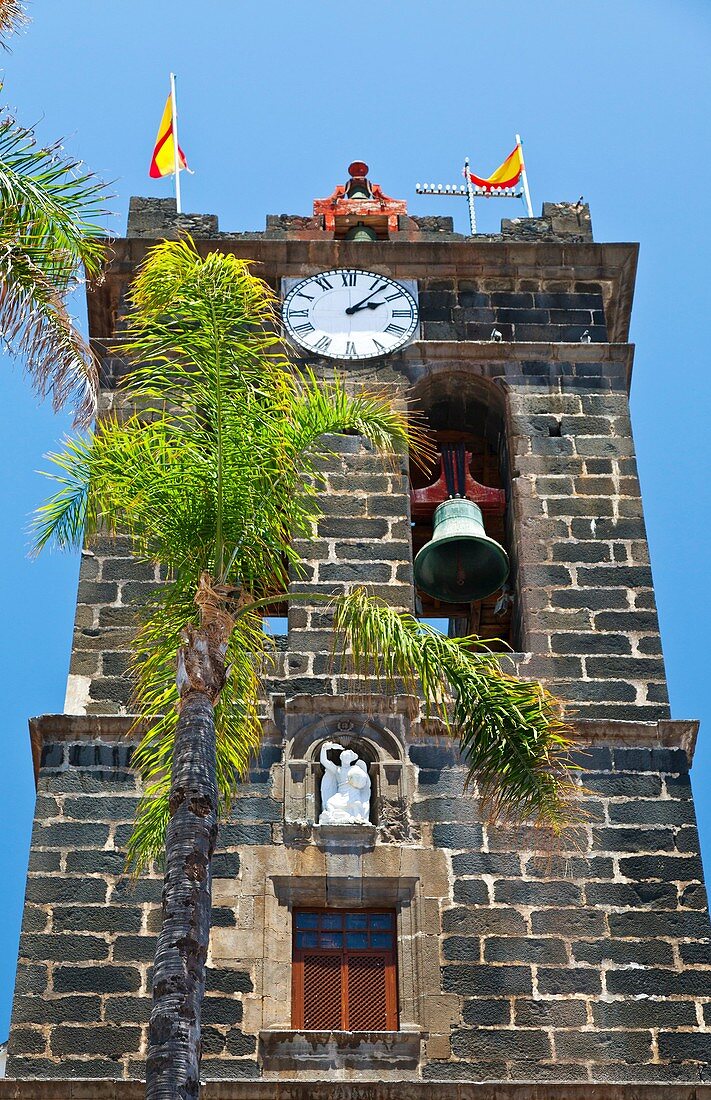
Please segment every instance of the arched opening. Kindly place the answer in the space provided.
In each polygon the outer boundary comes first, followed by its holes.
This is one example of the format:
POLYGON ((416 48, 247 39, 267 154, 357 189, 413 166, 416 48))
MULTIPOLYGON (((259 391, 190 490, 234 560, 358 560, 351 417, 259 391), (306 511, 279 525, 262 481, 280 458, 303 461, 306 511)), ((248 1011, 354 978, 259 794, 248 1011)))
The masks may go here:
MULTIPOLYGON (((445 475, 448 451, 463 462, 466 454, 467 475, 480 485, 499 492, 484 494, 480 502, 486 534, 500 544, 512 559, 508 518, 509 482, 503 403, 503 395, 484 379, 448 372, 446 376, 431 377, 415 389, 416 407, 423 413, 441 458, 426 475, 413 464, 410 469, 412 496, 412 542, 413 560, 421 548, 431 540, 433 531, 432 521, 435 505, 424 503, 416 491, 432 485, 445 475)), ((454 638, 474 634, 490 642, 494 649, 512 646, 514 586, 512 571, 501 588, 482 599, 468 603, 446 603, 421 590, 416 590, 415 604, 417 616, 454 638)))

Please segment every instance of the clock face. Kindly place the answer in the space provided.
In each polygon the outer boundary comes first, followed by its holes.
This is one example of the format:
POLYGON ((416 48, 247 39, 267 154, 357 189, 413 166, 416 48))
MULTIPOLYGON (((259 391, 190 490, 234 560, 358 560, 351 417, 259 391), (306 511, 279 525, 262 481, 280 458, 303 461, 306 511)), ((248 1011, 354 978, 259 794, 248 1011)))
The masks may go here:
POLYGON ((413 294, 401 284, 377 273, 353 269, 334 269, 307 278, 290 288, 283 304, 282 316, 285 329, 291 340, 309 353, 339 360, 356 360, 376 358, 393 352, 411 340, 418 327, 418 308, 413 294))

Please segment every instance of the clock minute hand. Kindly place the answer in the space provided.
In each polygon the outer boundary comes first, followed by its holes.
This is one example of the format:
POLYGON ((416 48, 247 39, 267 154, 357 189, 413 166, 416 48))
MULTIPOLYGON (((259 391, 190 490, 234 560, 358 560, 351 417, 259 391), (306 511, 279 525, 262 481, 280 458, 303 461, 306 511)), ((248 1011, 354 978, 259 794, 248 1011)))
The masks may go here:
MULTIPOLYGON (((371 293, 355 305, 346 308, 345 312, 347 315, 351 315, 357 312, 364 307, 373 296, 380 291, 382 284, 379 284, 371 293)), ((373 307, 374 307, 381 303, 376 303, 373 307)))

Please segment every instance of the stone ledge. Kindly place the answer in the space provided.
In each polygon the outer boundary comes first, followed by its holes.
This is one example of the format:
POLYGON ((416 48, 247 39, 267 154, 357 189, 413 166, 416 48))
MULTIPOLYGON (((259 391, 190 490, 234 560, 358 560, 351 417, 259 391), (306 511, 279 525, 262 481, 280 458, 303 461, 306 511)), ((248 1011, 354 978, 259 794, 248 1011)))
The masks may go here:
POLYGON ((684 720, 660 719, 655 722, 636 722, 620 720, 590 719, 571 720, 577 741, 582 745, 609 745, 682 749, 692 764, 700 722, 696 720, 684 720))
MULTIPOLYGON (((137 715, 102 715, 46 714, 29 718, 28 722, 35 779, 37 784, 40 769, 43 744, 54 742, 74 742, 89 743, 93 742, 138 744, 144 728, 141 724, 132 732, 137 715)), ((274 743, 275 726, 268 716, 264 719, 264 734, 262 745, 274 743)))
POLYGON ((37 784, 41 762, 42 748, 45 743, 74 741, 79 742, 100 741, 110 743, 122 741, 138 742, 140 731, 129 738, 129 732, 135 721, 135 716, 123 715, 93 715, 47 714, 39 716, 31 717, 28 721, 35 780, 37 784))
POLYGON ((325 849, 334 850, 360 851, 364 849, 372 849, 375 845, 378 834, 377 826, 371 823, 349 823, 330 825, 293 821, 285 821, 284 826, 284 842, 303 846, 313 843, 325 849))
POLYGON ((374 693, 362 694, 355 692, 346 698, 342 695, 337 695, 326 693, 299 693, 288 696, 287 704, 290 714, 314 715, 319 717, 346 712, 352 713, 362 708, 364 715, 379 716, 401 714, 412 719, 419 713, 420 703, 415 695, 394 695, 374 693))
MULTIPOLYGON (((574 719, 570 720, 576 750, 604 746, 680 749, 686 753, 691 767, 700 723, 696 720, 683 720, 663 719, 637 722, 612 719, 574 719)), ((413 736, 408 744, 452 745, 452 739, 445 731, 442 723, 437 719, 422 719, 413 729, 413 736)))
MULTIPOLYGON (((683 749, 692 765, 699 726, 699 720, 660 719, 653 722, 640 722, 600 719, 572 719, 571 724, 579 747, 600 745, 675 748, 683 749)), ((42 745, 50 741, 107 742, 127 741, 135 718, 131 716, 50 714, 29 718, 29 729, 36 781, 39 773, 42 745)), ((320 695, 315 697, 295 695, 297 709, 303 706, 305 713, 321 713, 338 712, 344 709, 343 697, 320 695), (318 700, 319 711, 311 700, 318 700)), ((443 743, 451 744, 451 738, 444 732, 440 722, 430 719, 413 724, 413 734, 408 743, 419 743, 423 737, 430 743, 441 738, 443 743)), ((379 699, 393 713, 402 713, 412 717, 417 701, 412 695, 379 699)), ((265 726, 265 741, 270 741, 271 725, 268 720, 265 726)))
MULTIPOLYGON (((283 1079, 276 1081, 254 1080, 208 1081, 201 1090, 201 1100, 711 1100, 711 1085, 670 1083, 575 1083, 515 1083, 509 1082, 471 1083, 451 1081, 393 1081, 387 1082, 301 1081, 283 1079)), ((146 1086, 138 1081, 0 1079, 0 1100, 144 1100, 146 1086)))
MULTIPOLYGON (((86 715, 64 714, 48 714, 29 718, 30 735, 33 740, 37 738, 40 744, 52 742, 99 740, 109 742, 128 740, 129 732, 135 721, 135 716, 127 715, 86 715)), ((130 738, 138 741, 138 736, 130 738)))
POLYGON ((528 341, 420 340, 413 340, 398 353, 398 361, 426 366, 436 363, 453 361, 460 364, 468 362, 481 363, 485 362, 504 363, 539 359, 549 365, 557 363, 606 363, 617 364, 631 371, 635 345, 625 342, 576 343, 557 341, 528 341))
MULTIPOLYGON (((337 874, 310 874, 268 875, 279 903, 291 908, 315 906, 319 907, 356 905, 396 907, 411 900, 421 876, 417 874, 390 875, 378 873, 377 862, 381 857, 383 847, 374 848, 375 873, 367 875, 337 874)), ((427 853, 427 849, 412 849, 414 860, 427 853)))
POLYGON ((374 1075, 376 1080, 382 1080, 384 1075, 391 1079, 403 1072, 416 1073, 419 1064, 421 1040, 428 1036, 419 1030, 403 1031, 378 1031, 364 1032, 289 1030, 266 1029, 259 1032, 259 1055, 265 1071, 272 1073, 295 1071, 310 1073, 326 1072, 334 1074, 352 1070, 362 1080, 365 1074, 374 1075))

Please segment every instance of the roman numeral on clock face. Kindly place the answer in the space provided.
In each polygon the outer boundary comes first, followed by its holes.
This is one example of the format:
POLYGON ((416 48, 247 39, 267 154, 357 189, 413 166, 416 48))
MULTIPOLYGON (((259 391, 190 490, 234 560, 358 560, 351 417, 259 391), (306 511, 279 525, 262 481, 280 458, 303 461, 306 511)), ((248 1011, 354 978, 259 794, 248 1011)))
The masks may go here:
POLYGON ((332 285, 325 276, 319 276, 314 278, 313 282, 317 284, 324 290, 329 290, 333 289, 332 285))
POLYGON ((290 320, 296 317, 308 317, 308 310, 293 310, 293 309, 289 311, 289 320, 290 320))
POLYGON ((404 297, 403 290, 398 290, 390 295, 386 295, 384 300, 389 302, 397 299, 400 297, 404 297))
POLYGON ((386 327, 385 331, 394 335, 401 335, 407 330, 403 327, 392 323, 386 327))
POLYGON ((314 346, 314 350, 319 351, 327 351, 332 341, 330 337, 324 335, 318 340, 314 346))
POLYGON ((373 338, 373 342, 379 353, 385 354, 389 350, 377 341, 377 340, 373 338))
POLYGON ((344 356, 344 358, 350 358, 356 356, 356 348, 355 344, 351 341, 347 341, 344 356))
POLYGON ((411 310, 407 309, 408 310, 392 310, 392 318, 399 317, 406 318, 410 319, 412 315, 411 310))
POLYGON ((300 335, 303 335, 315 331, 314 327, 310 321, 306 321, 294 326, 294 331, 300 335))
POLYGON ((348 286, 352 287, 356 285, 357 279, 357 272, 353 271, 346 271, 341 273, 342 282, 343 286, 348 286))

